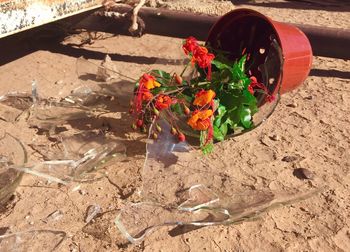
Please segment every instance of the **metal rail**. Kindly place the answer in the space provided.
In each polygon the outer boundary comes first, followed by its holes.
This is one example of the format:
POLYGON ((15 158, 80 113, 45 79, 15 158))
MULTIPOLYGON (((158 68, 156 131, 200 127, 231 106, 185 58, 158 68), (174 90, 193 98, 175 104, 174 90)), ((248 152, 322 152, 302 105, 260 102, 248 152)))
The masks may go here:
MULTIPOLYGON (((103 0, 0 0, 0 38, 41 25, 101 7, 103 0)), ((141 8, 139 15, 145 23, 145 33, 174 37, 183 38, 190 36, 194 36, 201 40, 205 40, 212 25, 217 21, 219 17, 161 9, 149 8, 141 8)), ((306 34, 312 46, 314 55, 345 59, 350 59, 350 51, 348 47, 350 43, 350 30, 294 24, 306 34)), ((85 28, 87 30, 129 34, 127 30, 131 20, 121 19, 113 19, 95 15, 80 24, 77 28, 85 28)), ((131 6, 125 5, 118 5, 110 10, 122 13, 133 11, 131 6)))
MULTIPOLYGON (((209 31, 212 26, 220 17, 206 15, 160 9, 150 8, 145 7, 140 10, 139 15, 145 24, 145 33, 174 37, 183 38, 190 36, 194 36, 201 40, 206 40, 209 31)), ((348 49, 350 44, 350 29, 339 29, 296 24, 291 24, 296 26, 305 33, 310 41, 314 55, 337 58, 344 59, 350 59, 350 50, 348 49)), ((89 30, 128 34, 127 28, 130 23, 130 20, 121 19, 113 20, 104 17, 96 16, 92 16, 85 22, 81 23, 79 28, 84 28, 89 30)), ((122 13, 131 12, 132 8, 126 5, 122 5, 111 9, 111 10, 122 13)))

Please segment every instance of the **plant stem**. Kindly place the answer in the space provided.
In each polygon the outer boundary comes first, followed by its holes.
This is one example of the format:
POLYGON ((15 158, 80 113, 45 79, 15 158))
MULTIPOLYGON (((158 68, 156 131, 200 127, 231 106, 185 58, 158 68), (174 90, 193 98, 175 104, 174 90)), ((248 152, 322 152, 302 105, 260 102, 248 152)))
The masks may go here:
POLYGON ((182 77, 189 65, 190 65, 191 61, 189 61, 186 65, 182 72, 181 71, 180 77, 182 77))

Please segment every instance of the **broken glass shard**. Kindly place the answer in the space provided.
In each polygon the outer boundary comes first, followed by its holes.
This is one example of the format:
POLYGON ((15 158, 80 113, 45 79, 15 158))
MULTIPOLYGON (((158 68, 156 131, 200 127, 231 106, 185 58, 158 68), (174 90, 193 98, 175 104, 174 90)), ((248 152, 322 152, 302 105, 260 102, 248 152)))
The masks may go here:
MULTIPOLYGON (((269 191, 259 191, 238 180, 216 167, 210 158, 194 148, 186 142, 179 142, 170 132, 170 126, 162 119, 156 121, 162 130, 156 140, 148 139, 146 147, 146 158, 143 170, 143 186, 141 194, 143 202, 128 205, 123 208, 116 218, 115 223, 117 227, 126 238, 133 243, 141 241, 148 233, 158 227, 165 226, 188 225, 199 227, 213 225, 237 224, 243 221, 254 220, 267 211, 274 208, 293 203, 311 196, 320 191, 305 194, 299 193, 287 193, 283 194, 269 191)), ((155 122, 150 129, 150 137, 155 127, 155 122)))
POLYGON ((57 210, 47 216, 44 220, 43 218, 43 222, 47 223, 57 221, 61 219, 61 217, 62 219, 64 215, 62 211, 61 210, 57 210))
POLYGON ((101 207, 98 205, 91 205, 89 206, 88 207, 86 213, 85 219, 85 223, 89 223, 92 220, 100 213, 101 213, 101 207))
POLYGON ((278 207, 289 205, 308 198, 320 192, 320 190, 316 190, 310 193, 295 195, 275 195, 270 192, 256 191, 246 192, 229 196, 224 194, 219 196, 204 185, 195 185, 189 189, 188 199, 177 207, 170 205, 166 206, 152 202, 143 202, 135 204, 130 204, 123 208, 121 212, 116 216, 115 222, 116 226, 126 239, 133 243, 137 243, 143 240, 147 234, 162 226, 193 226, 200 227, 218 225, 238 224, 245 221, 253 221, 260 217, 261 214, 278 207))
POLYGON ((11 168, 13 166, 23 166, 27 161, 27 153, 22 143, 18 139, 7 133, 0 138, 0 206, 6 203, 6 202, 11 196, 20 182, 22 177, 22 172, 11 168))
POLYGON ((8 122, 12 122, 12 123, 18 120, 18 118, 22 115, 23 111, 28 110, 33 103, 33 99, 31 95, 32 94, 26 93, 15 92, 11 92, 4 95, 0 96, 0 119, 1 119, 8 122))
POLYGON ((47 161, 39 162, 28 168, 16 168, 23 171, 46 179, 52 182, 67 184, 72 181, 82 182, 101 178, 102 174, 97 171, 114 161, 122 159, 125 157, 126 147, 115 139, 109 138, 100 132, 87 131, 67 137, 63 137, 53 148, 47 145, 32 145, 33 148, 44 157, 47 161))
POLYGON ((66 236, 66 233, 62 231, 44 230, 34 230, 30 231, 19 232, 12 234, 7 234, 0 236, 0 251, 26 252, 31 251, 29 252, 40 251, 45 252, 58 251, 59 247, 66 236))

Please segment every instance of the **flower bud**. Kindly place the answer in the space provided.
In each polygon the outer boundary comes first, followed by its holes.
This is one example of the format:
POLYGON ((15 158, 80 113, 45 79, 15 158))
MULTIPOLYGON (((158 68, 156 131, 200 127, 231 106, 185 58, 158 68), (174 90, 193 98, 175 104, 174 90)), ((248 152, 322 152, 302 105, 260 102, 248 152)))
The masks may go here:
POLYGON ((154 139, 158 139, 158 137, 157 133, 153 132, 155 133, 152 133, 152 138, 154 139))
POLYGON ((153 108, 154 115, 155 114, 158 118, 159 114, 159 110, 155 108, 153 108))
POLYGON ((139 119, 136 121, 136 126, 138 127, 142 127, 143 125, 143 120, 139 119))
POLYGON ((147 128, 144 124, 141 128, 141 132, 143 133, 147 133, 147 128))
POLYGON ((178 140, 181 142, 185 141, 186 139, 184 134, 180 132, 178 135, 178 140))
POLYGON ((187 116, 188 115, 190 114, 190 110, 185 104, 184 107, 184 112, 187 116))
POLYGON ((134 113, 134 109, 132 108, 129 109, 129 114, 133 114, 134 113))
POLYGON ((156 129, 159 133, 163 130, 162 129, 159 124, 156 124, 156 129))
POLYGON ((172 127, 171 128, 171 134, 173 135, 177 135, 178 132, 177 132, 176 128, 172 127))
POLYGON ((176 74, 175 75, 175 80, 177 84, 181 85, 183 81, 182 77, 180 75, 176 74))
POLYGON ((134 122, 131 126, 132 129, 136 130, 137 128, 137 126, 134 122))

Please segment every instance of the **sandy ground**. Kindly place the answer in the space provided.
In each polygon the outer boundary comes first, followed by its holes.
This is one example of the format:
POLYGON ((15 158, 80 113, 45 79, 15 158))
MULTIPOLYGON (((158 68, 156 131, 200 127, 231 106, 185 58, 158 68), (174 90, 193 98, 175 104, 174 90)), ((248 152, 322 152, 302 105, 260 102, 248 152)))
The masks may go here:
MULTIPOLYGON (((145 144, 143 136, 130 130, 131 119, 127 114, 128 107, 122 99, 112 102, 111 112, 92 122, 82 120, 74 124, 66 125, 67 129, 74 132, 91 129, 99 129, 109 124, 109 133, 126 146, 126 158, 116 161, 104 169, 108 174, 108 178, 93 182, 80 184, 79 190, 71 190, 77 185, 66 187, 48 183, 27 174, 23 179, 6 211, 0 213, 0 230, 9 233, 36 229, 61 230, 67 233, 67 237, 57 251, 279 251, 350 251, 350 200, 349 196, 350 138, 350 97, 349 60, 314 57, 313 70, 305 82, 299 89, 284 95, 275 112, 263 125, 248 133, 216 145, 213 153, 209 156, 217 172, 235 179, 238 184, 223 184, 222 191, 234 191, 231 186, 245 185, 251 190, 294 191, 307 191, 326 186, 325 191, 307 200, 270 211, 257 220, 236 225, 208 227, 177 235, 172 237, 168 232, 171 228, 161 228, 152 233, 138 246, 120 243, 120 235, 113 223, 118 210, 129 203, 139 201, 142 182, 142 167, 145 157, 145 144), (106 214, 88 226, 84 221, 86 210, 90 204, 98 204, 106 214), (292 174, 295 168, 305 168, 316 174, 313 180, 302 180, 292 174), (62 211, 63 218, 47 221, 47 216, 56 211, 62 211), (290 162, 283 161, 286 156, 296 157, 290 162)), ((69 49, 56 50, 57 45, 42 44, 29 40, 25 47, 34 48, 33 52, 0 66, 0 95, 10 91, 31 91, 31 80, 36 80, 41 97, 65 97, 72 90, 83 85, 95 86, 100 84, 79 79, 76 72, 76 55, 69 49)), ((130 76, 136 77, 152 68, 176 69, 181 40, 150 35, 140 38, 120 36, 96 41, 79 49, 78 54, 93 57, 92 61, 98 63, 106 53, 110 54, 118 70, 130 76), (96 54, 87 54, 86 50, 93 50, 96 54)), ((253 8, 277 20, 342 28, 349 28, 348 13, 342 8, 324 9, 318 6, 288 3, 280 1, 261 1, 261 4, 239 6, 253 8)), ((39 134, 36 128, 30 128, 24 120, 14 123, 0 121, 0 134, 8 132, 20 139, 24 144, 32 162, 41 158, 29 145, 37 142, 50 144, 45 135, 39 134)), ((211 14, 222 14, 235 7, 228 1, 203 0, 172 1, 169 8, 194 10, 211 14)), ((43 247, 43 241, 33 241, 32 246, 43 247)), ((118 88, 118 83, 111 83, 113 88, 118 88)), ((5 57, 13 51, 2 52, 5 57)))

